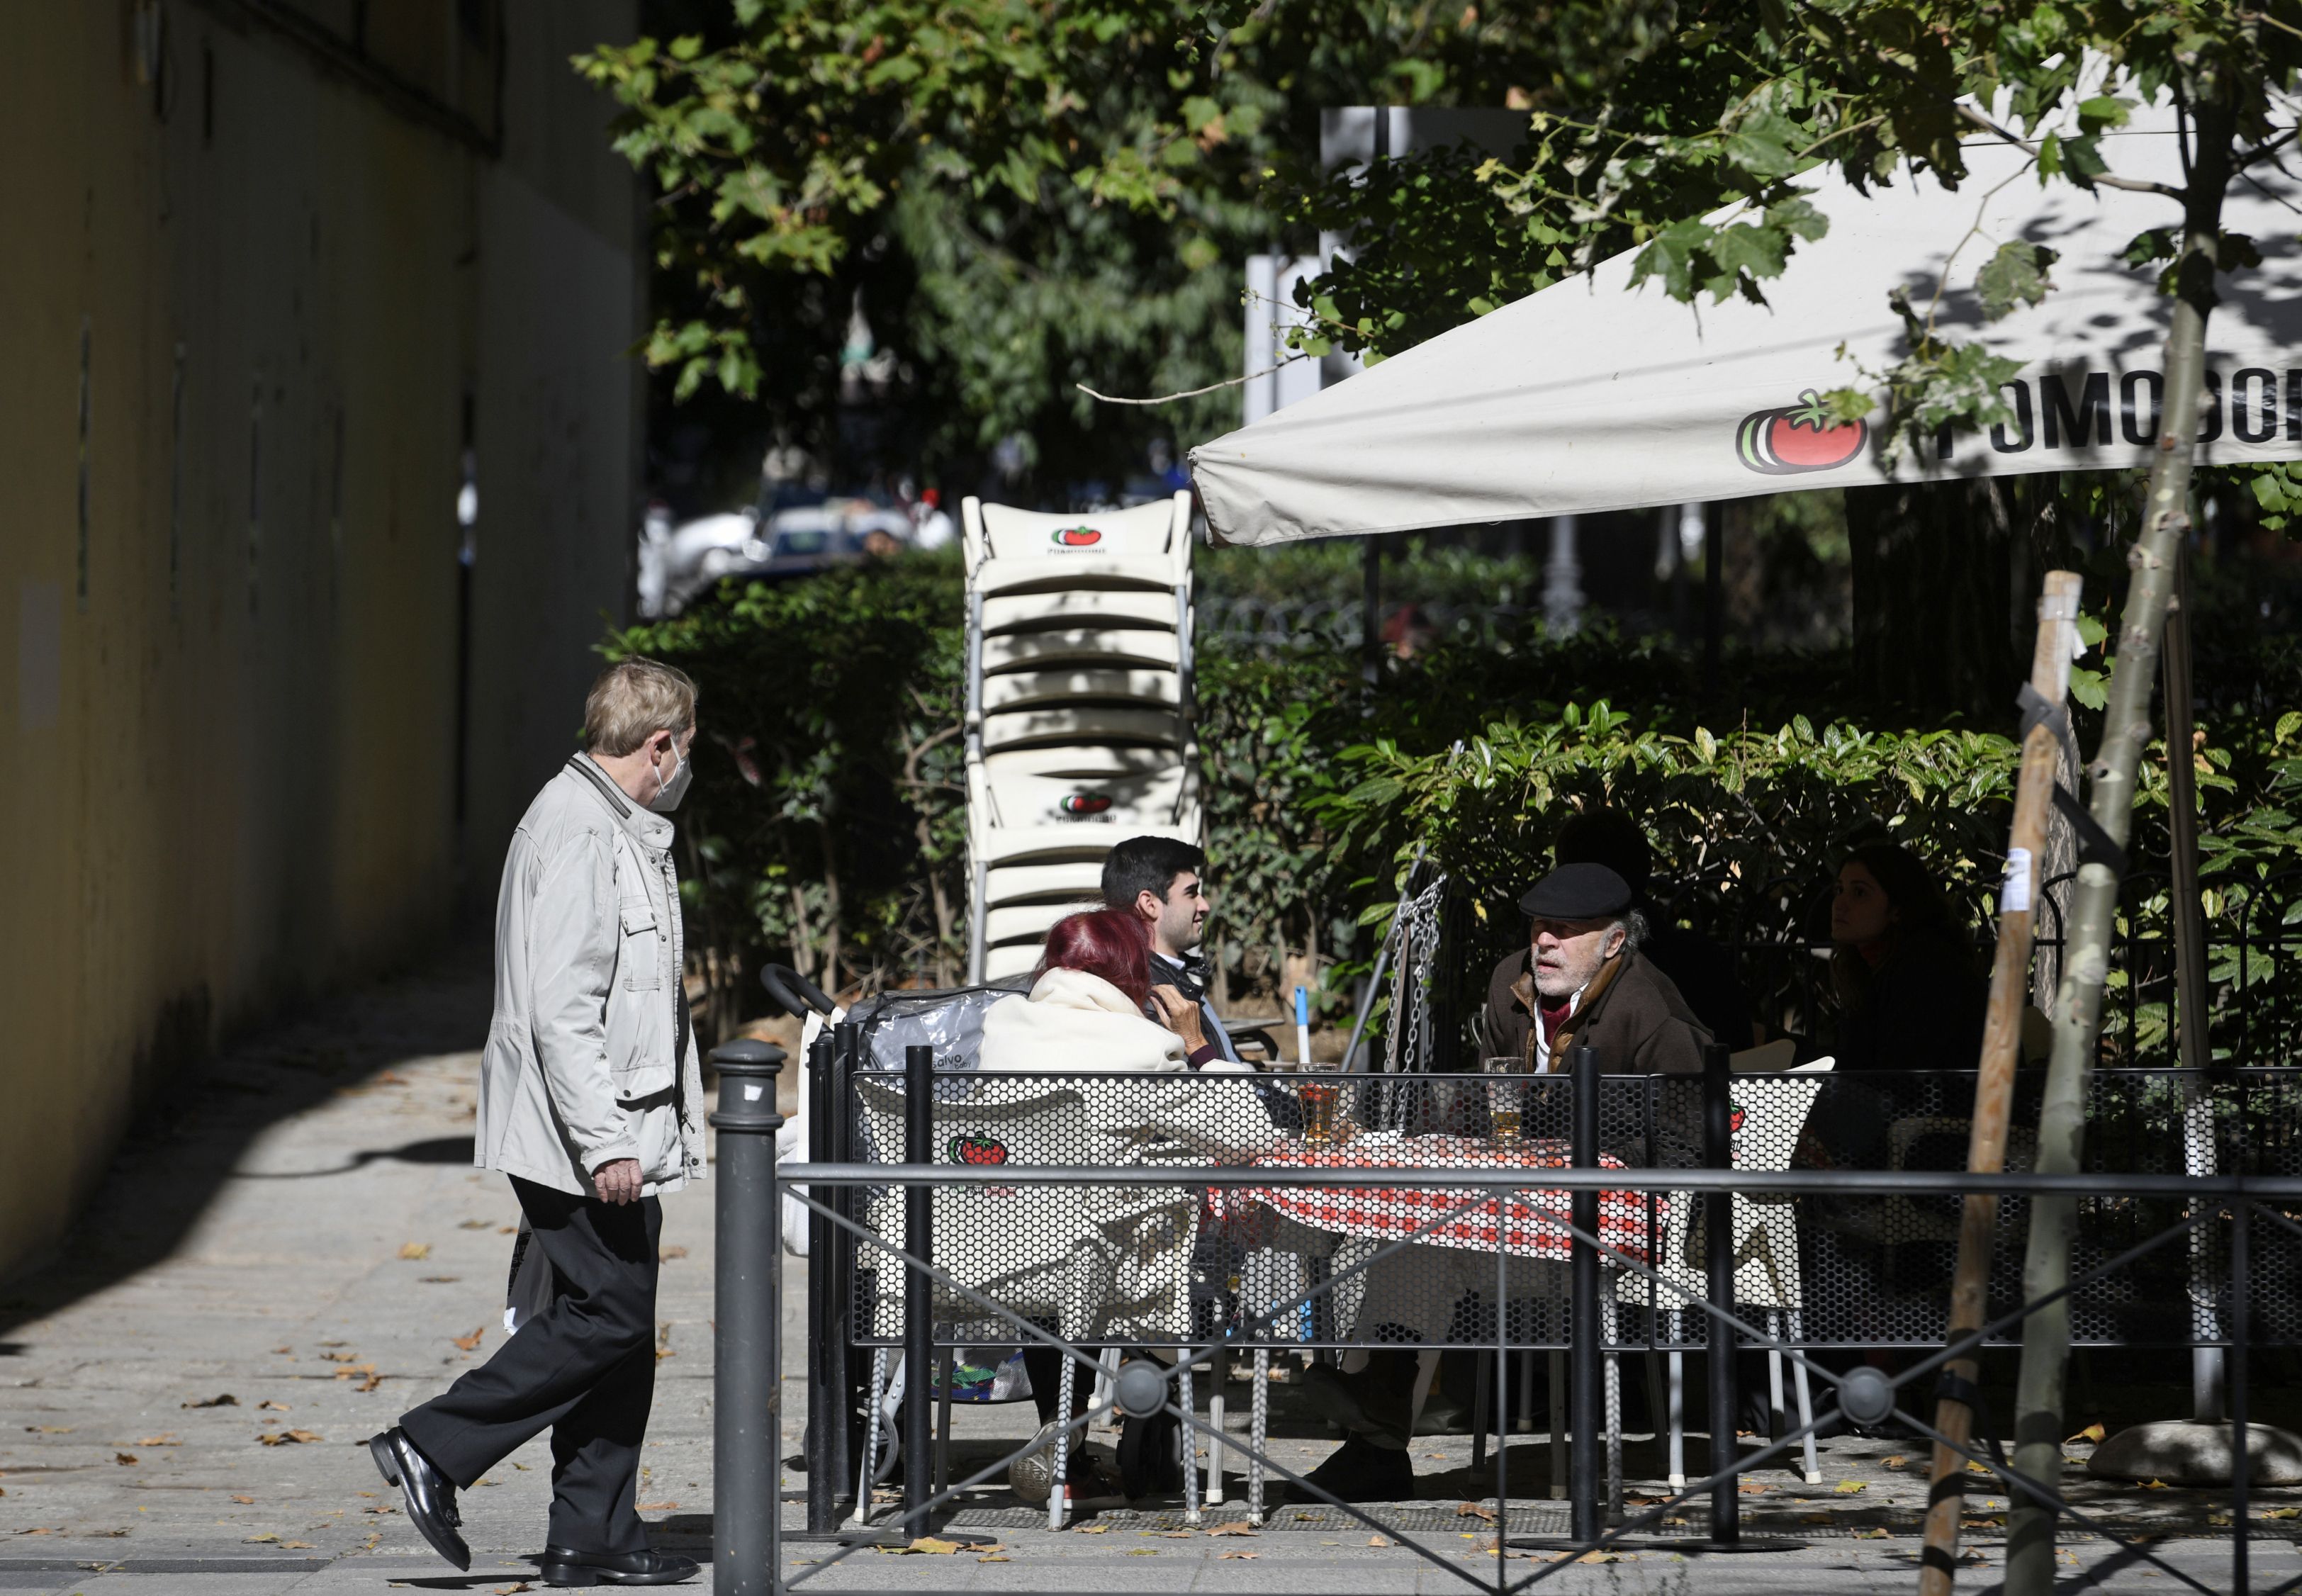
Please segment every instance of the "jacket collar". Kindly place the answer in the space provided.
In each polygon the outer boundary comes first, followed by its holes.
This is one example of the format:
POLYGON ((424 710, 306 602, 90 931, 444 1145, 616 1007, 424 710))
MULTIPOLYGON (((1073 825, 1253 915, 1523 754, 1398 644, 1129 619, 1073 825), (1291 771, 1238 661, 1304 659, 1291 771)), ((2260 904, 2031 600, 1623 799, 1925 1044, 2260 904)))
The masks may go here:
POLYGON ((586 783, 616 816, 620 826, 633 839, 659 853, 668 848, 674 829, 668 818, 635 804, 586 753, 577 752, 569 759, 567 768, 586 783))
POLYGON ((1105 979, 1086 971, 1059 967, 1049 969, 1038 979, 1028 997, 1030 1002, 1054 1007, 1084 1010, 1098 1010, 1142 1019, 1142 1013, 1120 989, 1105 979))

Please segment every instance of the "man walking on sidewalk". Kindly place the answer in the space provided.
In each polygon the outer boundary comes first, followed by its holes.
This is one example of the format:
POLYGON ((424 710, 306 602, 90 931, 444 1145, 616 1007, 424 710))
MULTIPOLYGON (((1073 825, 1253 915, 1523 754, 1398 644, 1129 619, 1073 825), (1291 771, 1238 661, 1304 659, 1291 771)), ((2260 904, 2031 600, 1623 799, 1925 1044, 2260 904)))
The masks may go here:
POLYGON ((696 1574, 695 1561, 651 1550, 634 1503, 639 1454, 652 1402, 660 1197, 704 1175, 701 1073, 684 1001, 682 927, 668 819, 689 785, 697 693, 687 676, 656 662, 634 658, 603 671, 585 701, 584 746, 543 788, 515 832, 498 901, 494 1014, 482 1066, 475 1163, 507 1174, 552 1278, 549 1302, 487 1360, 369 1443, 385 1481, 403 1488, 407 1514, 433 1547, 461 1570, 470 1567, 454 1496, 545 1428, 552 1432, 554 1492, 541 1574, 547 1585, 670 1584, 696 1574))

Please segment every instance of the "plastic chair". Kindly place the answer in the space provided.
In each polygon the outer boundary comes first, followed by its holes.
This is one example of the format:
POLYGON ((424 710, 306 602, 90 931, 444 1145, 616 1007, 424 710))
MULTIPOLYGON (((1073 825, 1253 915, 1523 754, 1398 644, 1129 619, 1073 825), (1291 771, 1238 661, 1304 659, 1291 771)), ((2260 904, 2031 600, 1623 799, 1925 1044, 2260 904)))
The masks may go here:
MULTIPOLYGON (((1651 1265, 1666 1284, 1651 1290, 1644 1275, 1618 1276, 1615 1299, 1668 1315, 1671 1349, 1667 1353, 1668 1479, 1673 1490, 1684 1485, 1683 1331, 1690 1315, 1699 1323, 1708 1288, 1701 1200, 1696 1193, 1670 1193, 1661 1256, 1651 1265)), ((1788 1197, 1737 1194, 1732 1199, 1735 1306, 1765 1311, 1772 1338, 1795 1341, 1802 1336, 1802 1290, 1795 1206, 1788 1197)), ((1733 1102, 1732 1167, 1754 1170, 1787 1170, 1831 1061, 1824 1060, 1792 1074, 1736 1072, 1730 1089, 1733 1102)), ((1784 1408, 1783 1357, 1778 1348, 1769 1348, 1770 1408, 1779 1429, 1784 1408)), ((1795 1363, 1793 1371, 1800 1425, 1811 1424, 1811 1396, 1805 1366, 1795 1363)), ((1821 1482, 1815 1439, 1809 1432, 1803 1449, 1805 1483, 1821 1482)))
POLYGON ((1190 514, 1188 494, 1119 511, 1054 516, 966 500, 962 507, 968 591, 966 745, 969 802, 970 979, 994 979, 1029 970, 1053 920, 1098 894, 1102 859, 1120 839, 1150 832, 1196 843, 1203 836, 1191 679, 1190 514))

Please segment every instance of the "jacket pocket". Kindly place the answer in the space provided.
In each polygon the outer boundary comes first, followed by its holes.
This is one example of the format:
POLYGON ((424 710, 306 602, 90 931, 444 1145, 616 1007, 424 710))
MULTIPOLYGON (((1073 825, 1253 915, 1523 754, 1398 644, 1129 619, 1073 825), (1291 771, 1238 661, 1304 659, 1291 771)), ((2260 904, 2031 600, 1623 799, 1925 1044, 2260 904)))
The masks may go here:
POLYGON ((634 991, 652 991, 660 987, 660 942, 656 918, 651 904, 643 897, 619 900, 621 931, 618 958, 623 987, 634 991))

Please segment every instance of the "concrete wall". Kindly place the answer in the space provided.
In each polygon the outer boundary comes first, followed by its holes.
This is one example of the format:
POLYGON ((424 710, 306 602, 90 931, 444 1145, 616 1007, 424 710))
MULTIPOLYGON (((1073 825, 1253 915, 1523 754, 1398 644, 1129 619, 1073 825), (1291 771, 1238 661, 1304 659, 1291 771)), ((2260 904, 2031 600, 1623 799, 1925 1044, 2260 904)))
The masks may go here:
POLYGON ((601 617, 624 613, 638 407, 626 351, 638 329, 633 178, 602 136, 609 110, 565 70, 573 50, 634 31, 635 0, 47 0, 0 7, 0 725, 13 727, 19 777, 0 786, 0 1076, 13 1111, 0 1119, 0 1273, 53 1245, 139 1106, 228 1029, 434 946, 459 902, 490 893, 505 839, 536 779, 567 750, 601 617), (468 767, 458 795, 460 487, 467 443, 476 459, 481 511, 471 540, 468 767))

